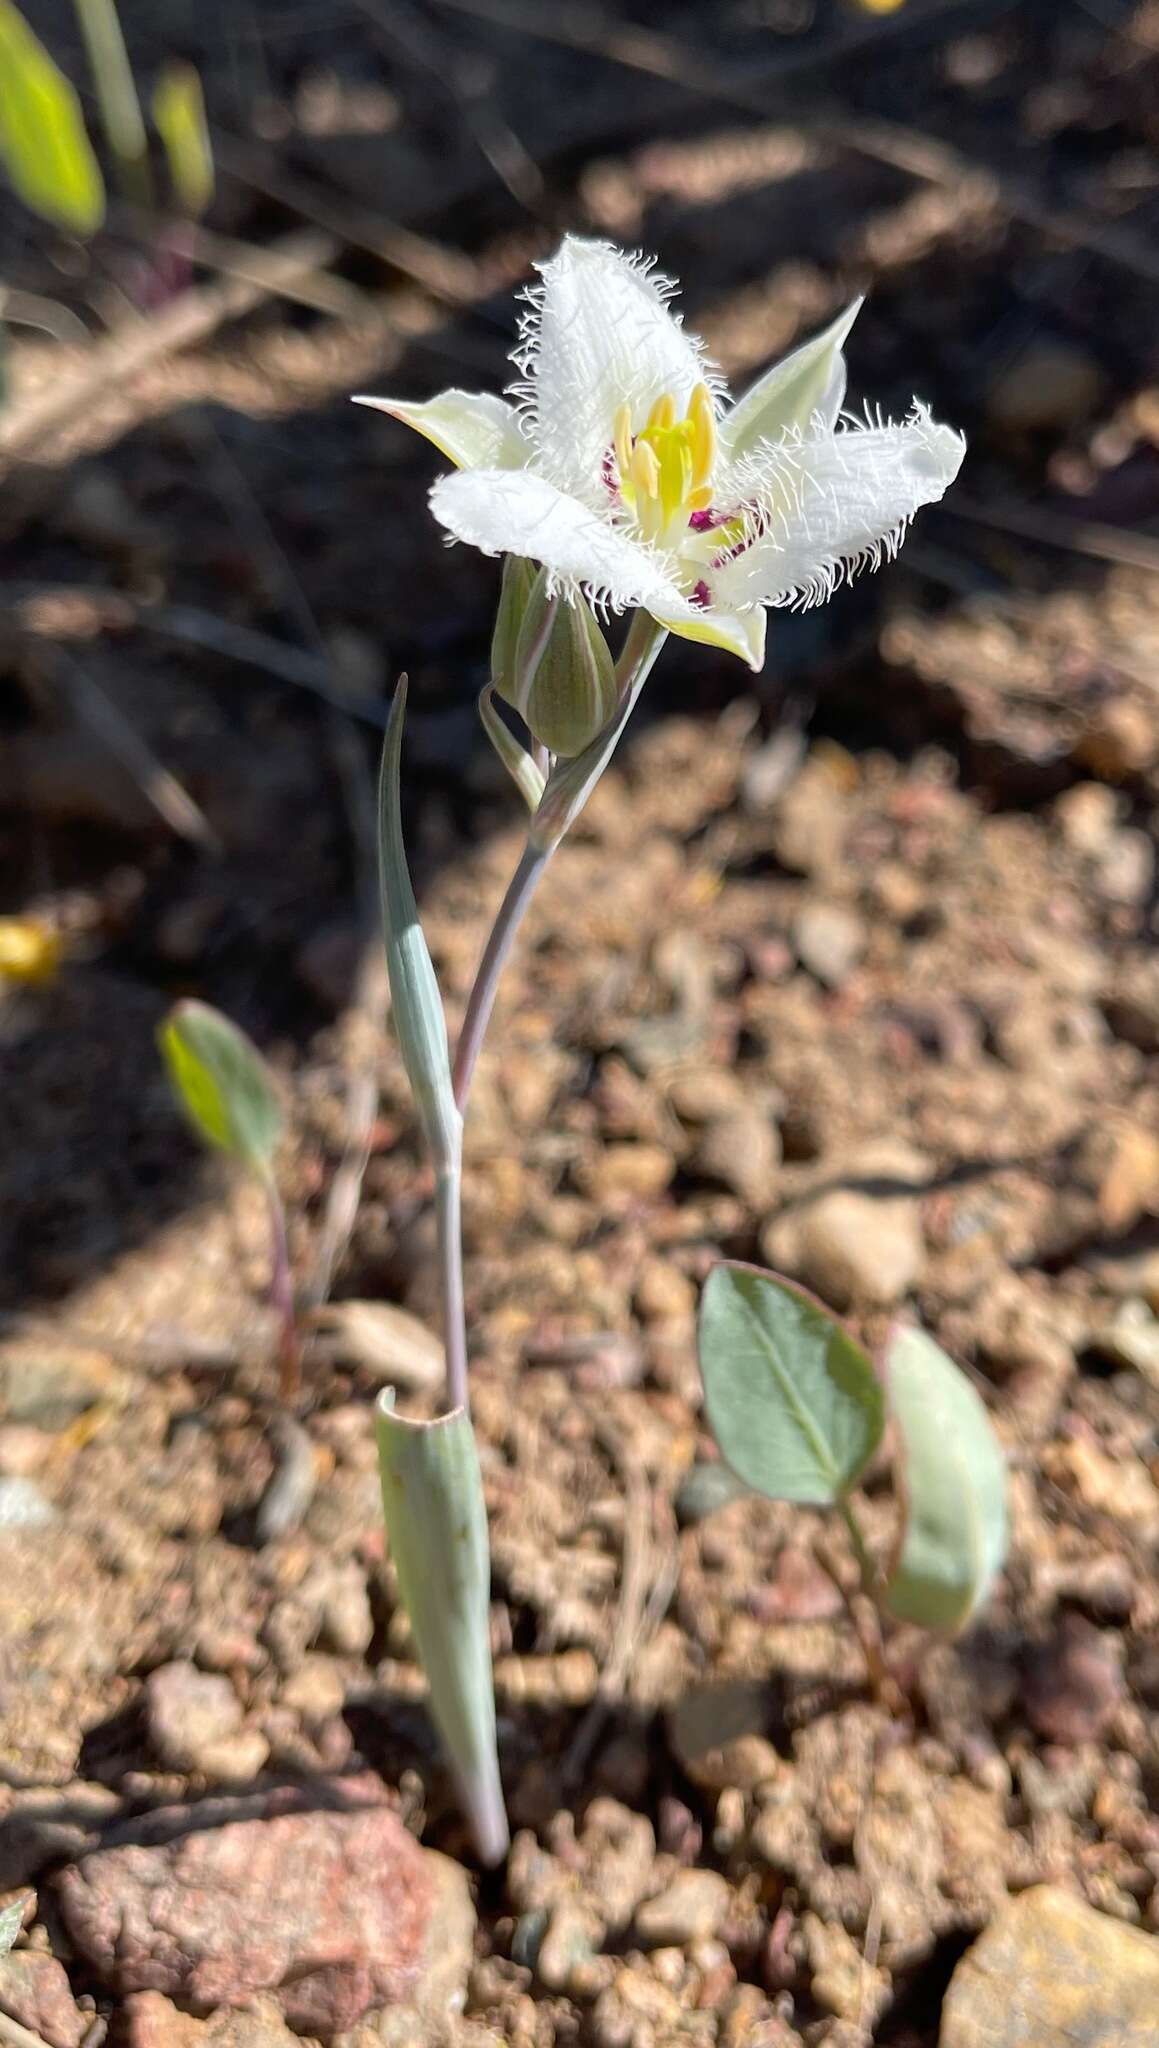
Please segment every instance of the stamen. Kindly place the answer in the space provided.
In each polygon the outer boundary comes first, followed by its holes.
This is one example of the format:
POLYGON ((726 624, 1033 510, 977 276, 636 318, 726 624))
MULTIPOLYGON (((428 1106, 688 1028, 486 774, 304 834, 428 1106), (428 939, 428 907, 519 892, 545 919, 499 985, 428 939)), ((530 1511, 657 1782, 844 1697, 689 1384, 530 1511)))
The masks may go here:
POLYGON ((614 446, 621 483, 627 480, 632 456, 631 418, 630 406, 624 402, 616 410, 614 417, 614 446))
POLYGON ((707 483, 712 474, 716 451, 716 424, 712 398, 707 386, 702 381, 693 390, 687 414, 693 425, 692 458, 692 480, 695 488, 707 483))
POLYGON ((660 485, 660 468, 653 450, 644 440, 638 440, 632 453, 630 465, 630 472, 632 483, 648 497, 654 499, 658 497, 660 485))
POLYGON ((711 519, 704 516, 712 502, 712 486, 706 483, 691 490, 688 495, 687 502, 690 513, 690 524, 700 530, 704 530, 715 522, 711 519))
POLYGON ((676 417, 676 402, 672 392, 664 392, 656 399, 650 411, 644 430, 645 435, 666 431, 674 425, 676 417))

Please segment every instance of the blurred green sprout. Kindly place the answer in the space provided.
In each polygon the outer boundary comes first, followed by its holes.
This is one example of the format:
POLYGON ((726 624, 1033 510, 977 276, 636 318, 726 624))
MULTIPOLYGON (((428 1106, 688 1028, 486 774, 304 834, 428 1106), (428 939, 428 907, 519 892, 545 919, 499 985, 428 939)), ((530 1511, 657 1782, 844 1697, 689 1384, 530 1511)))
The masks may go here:
MULTIPOLYGON (((12 0, 0 0, 0 163, 17 195, 40 217, 65 232, 86 240, 102 228, 106 212, 106 183, 85 124, 80 95, 12 0)), ((118 190, 138 207, 151 208, 154 201, 147 129, 114 0, 74 0, 86 50, 102 128, 118 190)), ((197 219, 213 199, 214 167, 200 78, 192 65, 174 60, 163 66, 152 95, 153 122, 165 156, 172 203, 183 214, 197 219)))
POLYGON ((283 1132, 283 1113, 276 1084, 264 1059, 243 1031, 220 1012, 196 999, 177 1002, 158 1029, 158 1043, 175 1098, 193 1130, 207 1146, 225 1153, 259 1179, 267 1197, 271 1231, 271 1300, 280 1321, 281 1396, 288 1404, 297 1398, 300 1382, 300 1341, 288 1251, 284 1209, 274 1173, 274 1157, 283 1132))

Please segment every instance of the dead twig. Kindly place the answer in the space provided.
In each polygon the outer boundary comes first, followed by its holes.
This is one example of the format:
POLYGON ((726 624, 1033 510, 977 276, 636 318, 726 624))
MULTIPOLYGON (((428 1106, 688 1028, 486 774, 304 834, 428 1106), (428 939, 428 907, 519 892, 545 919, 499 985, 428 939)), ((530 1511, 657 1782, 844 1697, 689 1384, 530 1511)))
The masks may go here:
POLYGON ((225 324, 239 318, 289 284, 325 271, 341 251, 335 237, 310 230, 291 234, 267 253, 262 276, 192 286, 147 322, 136 316, 95 346, 75 377, 61 379, 36 397, 7 411, 0 429, 0 460, 28 460, 51 436, 166 357, 208 339, 225 324))
POLYGON ((565 1791, 581 1782, 591 1755, 613 1707, 627 1695, 633 1666, 644 1644, 650 1639, 667 1609, 675 1583, 677 1556, 674 1541, 658 1553, 654 1538, 654 1494, 639 1467, 630 1458, 621 1433, 602 1417, 592 1416, 594 1433, 612 1458, 625 1490, 625 1515, 618 1602, 610 1647, 592 1700, 563 1759, 561 1778, 565 1791))
POLYGON ((478 293, 477 271, 471 259, 378 215, 300 175, 286 173, 259 147, 214 129, 214 154, 218 167, 240 183, 272 199, 352 247, 362 250, 423 287, 431 296, 457 307, 468 302, 478 293))
POLYGON ((1118 566, 1159 574, 1159 540, 1100 523, 1070 519, 1064 514, 1000 502, 986 505, 955 494, 938 510, 969 523, 1118 566))
MULTIPOLYGON (((595 9, 569 9, 563 17, 506 0, 437 0, 438 5, 535 38, 579 49, 685 89, 698 98, 723 103, 768 120, 771 114, 770 89, 810 70, 823 69, 866 48, 878 48, 887 37, 918 32, 932 23, 943 31, 950 16, 978 10, 957 0, 912 19, 906 10, 778 54, 773 64, 735 75, 714 70, 699 51, 665 35, 623 26, 595 9)), ((977 163, 939 139, 901 125, 843 113, 803 113, 797 108, 793 115, 801 130, 864 158, 894 167, 916 180, 956 192, 967 182, 977 191, 992 191, 996 203, 1011 217, 1068 243, 1093 251, 1152 283, 1159 279, 1159 255, 1134 235, 1073 209, 1054 208, 995 168, 977 163)), ((1013 0, 997 0, 992 13, 1008 12, 1013 0)))
POLYGON ((172 772, 162 765, 145 741, 91 675, 57 648, 52 661, 56 679, 74 714, 133 778, 151 807, 175 835, 213 854, 220 853, 220 843, 207 818, 172 772))

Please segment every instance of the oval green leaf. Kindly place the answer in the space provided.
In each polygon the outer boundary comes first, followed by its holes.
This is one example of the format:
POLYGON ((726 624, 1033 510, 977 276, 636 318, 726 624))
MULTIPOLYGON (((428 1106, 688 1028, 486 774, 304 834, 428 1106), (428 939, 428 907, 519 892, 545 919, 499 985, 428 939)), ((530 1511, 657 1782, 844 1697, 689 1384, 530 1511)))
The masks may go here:
POLYGON ((158 1041, 176 1097, 195 1131, 210 1145, 227 1152, 267 1179, 273 1156, 282 1132, 282 1110, 275 1083, 264 1060, 245 1034, 227 1018, 207 1004, 191 999, 178 1003, 160 1027, 158 1041))
POLYGON ((884 1394, 870 1359, 834 1316, 810 1296, 780 1278, 745 1265, 727 1262, 713 1268, 701 1297, 699 1355, 709 1423, 725 1461, 746 1485, 772 1498, 805 1504, 832 1504, 840 1500, 856 1482, 880 1442, 884 1425, 884 1394))
POLYGON ((103 221, 105 205, 103 180, 85 128, 78 95, 10 0, 0 0, 0 154, 13 186, 25 203, 43 218, 72 233, 88 237, 103 221))
POLYGON ((154 92, 152 106, 154 121, 166 150, 171 182, 180 206, 190 215, 198 218, 210 204, 214 189, 214 164, 200 77, 193 64, 173 60, 163 69, 154 92))
POLYGON ((1008 1543, 1005 1462, 983 1402, 966 1375, 923 1330, 905 1325, 894 1333, 886 1353, 885 1372, 890 1406, 898 1434, 897 1479, 904 1515, 899 1550, 884 1591, 884 1603, 896 1617, 950 1633, 961 1631, 982 1604, 1004 1562, 1008 1543))

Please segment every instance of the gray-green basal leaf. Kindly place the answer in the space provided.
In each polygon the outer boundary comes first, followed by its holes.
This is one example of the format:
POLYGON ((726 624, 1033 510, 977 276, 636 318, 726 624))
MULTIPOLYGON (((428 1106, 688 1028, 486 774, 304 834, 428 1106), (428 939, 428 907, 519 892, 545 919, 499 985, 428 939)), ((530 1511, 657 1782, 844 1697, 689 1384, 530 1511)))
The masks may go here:
POLYGON ((445 1016, 435 973, 419 918, 406 860, 401 823, 400 768, 407 685, 401 677, 391 707, 383 753, 379 789, 379 873, 385 948, 395 1029, 420 1121, 436 1166, 447 1165, 458 1159, 461 1142, 461 1117, 454 1100, 445 1016))
POLYGON ((792 1284, 749 1266, 725 1262, 713 1268, 702 1295, 699 1328, 699 1357, 708 1420, 723 1457, 745 1484, 770 1497, 800 1503, 833 1504, 851 1489, 880 1442, 884 1425, 884 1398, 870 1358, 825 1308, 792 1284))
POLYGON ((925 1332, 906 1325, 894 1332, 885 1359, 885 1376, 890 1409, 898 1435, 897 1470, 903 1520, 899 1550, 884 1591, 885 1605, 899 1618, 953 1633, 963 1628, 984 1601, 1005 1559, 1007 1544, 1006 1465, 983 1402, 965 1374, 925 1332))
POLYGON ((399 1589, 430 1690, 430 1709, 443 1741, 480 1856, 488 1865, 500 1862, 507 1848, 508 1834, 498 1767, 490 1639, 490 1563, 487 1521, 477 1450, 470 1420, 462 1408, 428 1423, 408 1421, 396 1416, 390 1390, 378 1399, 376 1423, 385 1522, 399 1589))

